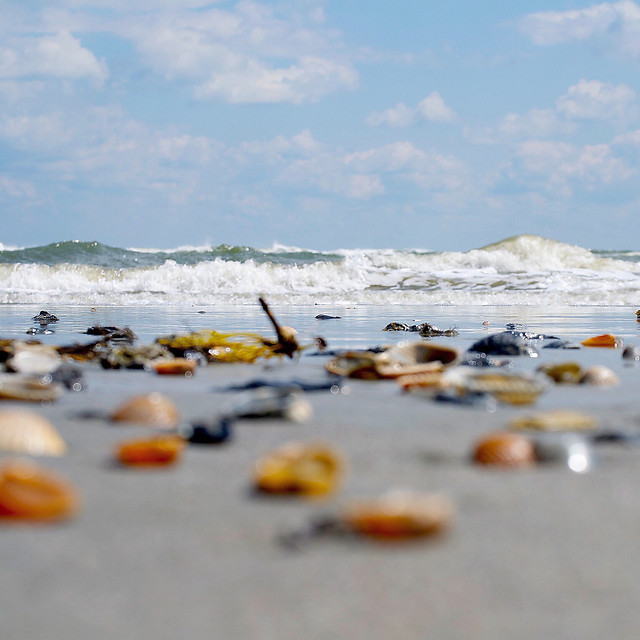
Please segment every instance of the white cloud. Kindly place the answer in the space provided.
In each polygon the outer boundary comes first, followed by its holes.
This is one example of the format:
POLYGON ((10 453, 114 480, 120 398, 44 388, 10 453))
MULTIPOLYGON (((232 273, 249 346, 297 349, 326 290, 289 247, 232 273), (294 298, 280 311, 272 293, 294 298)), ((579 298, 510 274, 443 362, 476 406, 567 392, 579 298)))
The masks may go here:
POLYGON ((3 193, 13 198, 33 200, 36 198, 36 191, 34 186, 31 182, 15 179, 5 175, 0 175, 0 193, 3 193))
POLYGON ((626 121, 635 119, 638 114, 638 105, 637 96, 634 90, 626 84, 614 85, 597 81, 588 81, 582 78, 577 84, 570 87, 565 95, 561 96, 556 103, 556 107, 559 113, 569 120, 607 120, 626 121))
POLYGON ((82 46, 79 40, 66 31, 61 31, 55 34, 36 37, 10 38, 0 49, 0 78, 8 79, 35 76, 45 76, 70 79, 88 78, 100 84, 106 79, 108 72, 106 65, 103 61, 98 61, 90 51, 82 46))
POLYGON ((536 45, 549 45, 574 41, 595 41, 601 47, 626 56, 637 57, 640 53, 640 7, 632 0, 622 0, 614 3, 603 3, 578 10, 541 12, 528 15, 521 23, 521 29, 536 45))
POLYGON ((366 119, 366 123, 371 126, 379 126, 384 124, 393 127, 406 127, 421 121, 440 122, 453 122, 456 118, 456 114, 451 108, 447 106, 439 93, 435 91, 422 100, 414 107, 410 107, 401 102, 394 107, 382 112, 375 112, 366 119))

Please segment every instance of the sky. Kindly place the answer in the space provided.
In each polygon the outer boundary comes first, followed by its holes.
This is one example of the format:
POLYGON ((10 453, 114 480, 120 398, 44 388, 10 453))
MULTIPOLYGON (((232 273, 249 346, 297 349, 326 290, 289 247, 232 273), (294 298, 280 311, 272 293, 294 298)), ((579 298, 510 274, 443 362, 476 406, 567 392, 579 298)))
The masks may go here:
POLYGON ((468 250, 526 232, 593 249, 640 249, 640 3, 630 0, 600 3, 571 0, 446 0, 366 0, 205 1, 201 0, 0 0, 0 245, 33 246, 66 240, 98 241, 115 246, 164 248, 227 244, 266 248, 276 244, 323 250, 353 248, 468 250))

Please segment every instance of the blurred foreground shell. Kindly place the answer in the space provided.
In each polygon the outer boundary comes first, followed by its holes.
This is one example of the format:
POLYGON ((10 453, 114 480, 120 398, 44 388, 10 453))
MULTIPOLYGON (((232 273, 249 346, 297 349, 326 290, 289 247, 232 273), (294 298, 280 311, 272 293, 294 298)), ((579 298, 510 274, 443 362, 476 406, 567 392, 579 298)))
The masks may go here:
POLYGON ((442 369, 443 365, 452 365, 459 359, 459 351, 454 348, 426 342, 410 342, 397 345, 375 356, 375 368, 380 378, 396 378, 401 375, 442 369))
POLYGON ((67 518, 75 514, 79 507, 80 501, 76 490, 67 480, 26 460, 16 460, 5 463, 0 469, 0 518, 14 520, 39 521, 53 521, 67 518))
POLYGON ((564 362, 566 363, 552 364, 548 364, 541 366, 538 370, 545 374, 559 384, 574 384, 579 382, 583 372, 581 366, 575 362, 564 362))
POLYGON ((525 467, 533 465, 536 460, 534 446, 528 438, 519 434, 498 431, 487 435, 476 443, 472 456, 473 460, 478 464, 502 467, 525 467))
POLYGON ((16 409, 0 411, 0 451, 21 453, 34 456, 48 455, 53 456, 60 456, 66 453, 67 445, 52 424, 44 417, 32 411, 16 409))
POLYGON ((617 375, 610 369, 602 365, 593 365, 585 370, 580 379, 580 384, 588 384, 602 386, 611 386, 619 384, 620 381, 617 375))
POLYGON ((131 398, 118 407, 111 417, 114 422, 130 422, 166 428, 173 428, 177 426, 180 418, 178 410, 175 404, 167 397, 159 393, 152 393, 148 394, 138 395, 131 398))
POLYGON ((337 487, 342 477, 344 465, 342 454, 332 446, 319 443, 308 444, 291 442, 261 457, 255 464, 254 482, 257 489, 262 492, 284 494, 299 494, 309 496, 314 496, 333 492, 337 487))
POLYGON ((116 458, 122 464, 129 466, 163 466, 175 463, 187 444, 180 436, 158 436, 158 437, 127 440, 116 446, 116 458))
POLYGON ((623 347, 623 340, 611 334, 602 334, 584 340, 580 343, 584 346, 591 347, 618 348, 623 347))
POLYGON ((356 533, 365 535, 383 541, 399 541, 431 536, 444 532, 450 525, 455 514, 455 507, 448 497, 437 494, 420 494, 404 491, 394 491, 372 500, 357 502, 345 508, 341 517, 347 527, 356 533))
POLYGON ((532 404, 546 388, 544 378, 522 374, 510 374, 498 372, 489 372, 470 375, 463 381, 464 389, 473 393, 489 393, 497 400, 506 404, 519 405, 532 404))
POLYGON ((514 419, 510 423, 510 427, 514 429, 529 429, 543 431, 576 431, 593 430, 598 426, 598 422, 596 418, 588 414, 575 411, 563 410, 554 410, 529 415, 514 419))
POLYGON ((0 399, 17 400, 31 402, 40 402, 53 401, 57 399, 64 393, 64 389, 63 385, 52 382, 47 382, 44 378, 28 376, 24 376, 20 374, 7 374, 5 375, 0 375, 0 399))
POLYGON ((152 362, 150 366, 157 374, 164 375, 182 375, 189 376, 193 374, 198 364, 196 360, 184 358, 176 358, 172 359, 163 359, 152 362))

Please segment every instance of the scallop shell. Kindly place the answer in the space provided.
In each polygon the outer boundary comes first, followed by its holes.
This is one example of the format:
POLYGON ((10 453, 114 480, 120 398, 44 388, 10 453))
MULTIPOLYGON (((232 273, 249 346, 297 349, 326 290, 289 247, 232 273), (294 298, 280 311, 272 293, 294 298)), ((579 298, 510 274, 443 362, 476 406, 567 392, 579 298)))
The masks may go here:
POLYGON ((340 518, 348 528, 357 533, 383 541, 399 541, 432 536, 444 532, 450 525, 455 514, 455 507, 448 497, 438 494, 421 494, 405 491, 391 491, 376 499, 356 502, 344 509, 340 518))
POLYGON ((503 467, 527 467, 533 465, 536 460, 534 446, 528 438, 519 434, 498 431, 489 434, 482 438, 475 446, 472 457, 475 462, 479 464, 503 467))
POLYGON ((112 420, 116 422, 127 422, 138 423, 150 426, 155 426, 169 429, 176 427, 180 419, 179 413, 175 403, 165 396, 157 392, 148 394, 138 395, 131 398, 119 406, 111 416, 112 420))
POLYGON ((622 339, 611 334, 604 334, 592 337, 591 337, 580 342, 583 346, 592 347, 617 348, 622 347, 623 343, 622 339))
POLYGON ((344 464, 342 454, 332 446, 320 443, 306 443, 291 442, 261 457, 255 464, 254 482, 257 490, 268 493, 319 495, 335 491, 343 473, 344 464))
POLYGON ((598 420, 591 415, 575 411, 565 410, 554 410, 538 413, 514 419, 510 422, 510 427, 514 429, 529 429, 543 431, 575 431, 594 430, 598 425, 598 420))
POLYGON ((620 381, 617 375, 610 369, 602 365, 594 365, 587 368, 580 379, 580 383, 585 384, 591 384, 601 386, 612 386, 620 383, 620 381))
POLYGON ((64 386, 58 383, 46 382, 43 378, 26 376, 18 374, 9 374, 7 375, 0 375, 0 399, 16 400, 32 402, 54 401, 64 393, 64 386))
POLYGON ((7 370, 28 375, 44 375, 54 371, 61 365, 61 358, 55 347, 39 344, 32 344, 16 342, 13 346, 13 353, 6 362, 7 370))
POLYGON ((67 445, 54 427, 47 419, 35 412, 26 410, 12 409, 0 411, 0 450, 26 454, 34 456, 48 455, 53 456, 60 456, 66 453, 67 445))

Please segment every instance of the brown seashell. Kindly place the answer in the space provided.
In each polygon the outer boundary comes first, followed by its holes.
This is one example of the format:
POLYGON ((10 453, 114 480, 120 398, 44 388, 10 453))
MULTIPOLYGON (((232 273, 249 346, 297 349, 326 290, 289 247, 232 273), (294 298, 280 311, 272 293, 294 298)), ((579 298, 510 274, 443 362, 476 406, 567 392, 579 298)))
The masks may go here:
POLYGON ((587 368, 580 379, 580 383, 585 384, 591 384, 601 386, 612 386, 620 383, 620 381, 617 375, 609 368, 601 365, 594 365, 587 368))
POLYGON ((15 521, 54 521, 67 518, 75 514, 79 507, 80 501, 76 490, 67 480, 26 460, 9 461, 0 468, 0 519, 15 521))
POLYGON ((59 398, 64 392, 64 388, 62 384, 45 382, 42 378, 36 377, 24 376, 20 374, 10 374, 6 375, 0 375, 0 399, 15 400, 33 402, 40 402, 53 401, 59 398))
POLYGON ((380 377, 376 369, 375 353, 367 351, 350 351, 331 359, 325 366, 328 372, 337 375, 360 379, 378 380, 380 377))
POLYGON ((527 429, 547 431, 579 431, 595 429, 598 425, 597 419, 587 414, 575 411, 563 410, 554 410, 538 413, 514 419, 510 422, 510 427, 514 429, 527 429))
POLYGON ((291 442, 263 456, 256 462, 254 480, 257 490, 267 493, 294 494, 313 496, 329 493, 335 490, 342 476, 344 464, 342 454, 333 447, 319 443, 306 444, 291 442))
POLYGON ((489 434, 482 438, 475 446, 472 457, 475 462, 479 464, 503 467, 525 467, 533 465, 536 460, 534 446, 529 439, 519 434, 498 431, 489 434))
POLYGON ((197 361, 184 358, 175 358, 173 359, 168 359, 156 360, 150 364, 151 368, 157 373, 161 375, 183 375, 189 377, 193 374, 197 366, 197 361))
POLYGON ((121 464, 129 466, 165 466, 173 464, 178 460, 187 443, 179 436, 172 435, 128 440, 119 444, 116 449, 116 458, 121 464))
POLYGON ((583 372, 581 367, 578 363, 572 362, 566 362, 564 363, 543 365, 537 369, 551 378, 558 384, 574 384, 579 382, 583 372))
POLYGON ((622 339, 612 335, 613 334, 604 334, 596 336, 584 340, 580 343, 584 346, 591 347, 617 348, 622 347, 623 343, 622 339))
POLYGON ((111 415, 112 420, 116 422, 130 422, 166 428, 175 428, 179 422, 180 418, 178 410, 175 404, 165 396, 159 393, 155 392, 148 394, 134 396, 118 407, 115 412, 111 415))
POLYGON ((440 370, 417 373, 405 374, 396 378, 397 383, 404 391, 419 389, 425 391, 431 390, 435 393, 444 389, 451 385, 447 378, 442 374, 444 373, 440 370))
POLYGON ((54 427, 47 419, 35 412, 22 409, 0 410, 0 450, 26 454, 34 456, 48 455, 55 456, 60 456, 66 453, 67 445, 54 427))
POLYGON ((381 541, 400 541, 432 536, 444 532, 450 525, 455 513, 455 507, 447 497, 437 494, 417 494, 405 491, 393 491, 373 500, 357 502, 345 508, 340 518, 347 527, 356 533, 368 536, 381 541))

